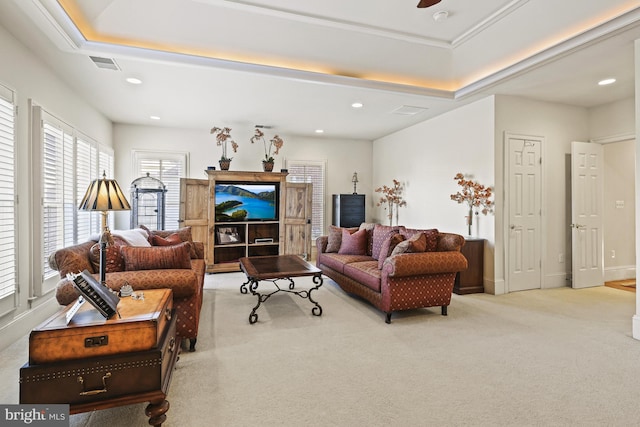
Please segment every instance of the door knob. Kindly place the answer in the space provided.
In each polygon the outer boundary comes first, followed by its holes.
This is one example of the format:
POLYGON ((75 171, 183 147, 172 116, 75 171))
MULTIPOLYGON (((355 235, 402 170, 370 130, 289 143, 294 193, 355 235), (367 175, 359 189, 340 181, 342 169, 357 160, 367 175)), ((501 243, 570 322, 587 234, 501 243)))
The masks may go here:
POLYGON ((573 224, 573 222, 570 226, 573 228, 580 229, 586 228, 586 226, 581 224, 573 224))

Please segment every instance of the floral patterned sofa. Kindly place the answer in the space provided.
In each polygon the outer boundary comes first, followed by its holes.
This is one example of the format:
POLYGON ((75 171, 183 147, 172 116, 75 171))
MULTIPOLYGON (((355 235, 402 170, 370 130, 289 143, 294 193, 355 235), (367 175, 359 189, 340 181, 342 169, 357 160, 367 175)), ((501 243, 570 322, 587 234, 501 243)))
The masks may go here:
MULTIPOLYGON (((173 290, 174 305, 177 317, 177 336, 190 340, 190 351, 194 351, 197 337, 200 313, 202 303, 205 267, 203 242, 192 241, 190 226, 178 230, 168 231, 135 230, 113 231, 114 243, 107 248, 106 281, 110 288, 117 291, 126 283, 130 284, 135 291, 160 288, 169 288, 173 290)), ((77 273, 86 269, 99 280, 99 248, 96 239, 58 250, 51 254, 48 261, 51 268, 59 272, 61 279, 57 285, 56 294, 57 301, 62 305, 67 305, 75 301, 79 294, 73 285, 66 277, 68 273, 77 273)))
POLYGON ((442 315, 447 315, 447 308, 450 304, 456 273, 467 268, 467 261, 460 251, 465 242, 464 238, 457 234, 439 232, 435 229, 425 230, 409 229, 402 226, 389 226, 363 223, 359 228, 342 228, 330 226, 329 236, 320 236, 316 241, 318 255, 316 265, 346 292, 360 296, 382 311, 386 313, 386 323, 390 323, 392 312, 418 308, 440 306, 442 315))

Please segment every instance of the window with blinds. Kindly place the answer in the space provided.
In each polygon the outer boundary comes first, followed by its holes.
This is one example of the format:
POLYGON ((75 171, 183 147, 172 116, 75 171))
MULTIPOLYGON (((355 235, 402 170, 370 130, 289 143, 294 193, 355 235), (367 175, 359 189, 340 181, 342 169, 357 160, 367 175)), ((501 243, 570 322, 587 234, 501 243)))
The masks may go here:
POLYGON ((286 165, 288 172, 287 180, 296 183, 312 183, 313 187, 312 194, 312 239, 314 240, 323 234, 324 227, 325 193, 325 171, 326 167, 325 162, 313 161, 286 160, 286 165))
POLYGON ((40 125, 35 127, 40 133, 40 153, 34 160, 38 158, 42 164, 33 166, 41 171, 41 181, 42 223, 38 225, 42 229, 41 242, 40 272, 44 283, 34 288, 35 295, 42 295, 54 286, 58 273, 50 268, 48 261, 49 256, 58 249, 86 241, 100 232, 101 223, 100 214, 78 211, 78 206, 91 182, 102 177, 104 171, 108 178, 113 176, 113 154, 110 148, 102 146, 37 106, 33 107, 34 119, 40 125))
MULTIPOLYGON (((0 300, 11 296, 15 296, 17 283, 17 248, 16 244, 17 236, 15 177, 15 114, 14 95, 12 91, 0 85, 0 300)), ((15 307, 15 300, 9 304, 15 307)))
POLYGON ((137 150, 133 152, 136 177, 146 176, 147 172, 152 177, 160 180, 165 186, 167 190, 165 197, 165 229, 171 230, 179 228, 180 186, 180 179, 188 176, 187 166, 188 164, 188 155, 185 153, 162 153, 139 151, 137 150))

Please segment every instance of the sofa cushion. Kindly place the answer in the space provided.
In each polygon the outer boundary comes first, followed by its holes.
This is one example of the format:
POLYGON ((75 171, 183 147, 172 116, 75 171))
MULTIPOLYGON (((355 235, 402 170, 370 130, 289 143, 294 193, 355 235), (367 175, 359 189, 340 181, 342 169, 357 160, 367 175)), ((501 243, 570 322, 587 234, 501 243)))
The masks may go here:
POLYGON ((373 230, 372 249, 371 256, 378 261, 382 247, 382 245, 386 238, 393 234, 398 233, 400 228, 396 226, 387 226, 379 224, 376 224, 373 230))
POLYGON ((365 261, 349 263, 344 266, 344 274, 373 290, 380 293, 381 287, 381 272, 378 268, 378 263, 375 259, 371 261, 365 261))
POLYGON ((436 229, 428 229, 424 230, 412 229, 405 229, 401 231, 401 235, 402 234, 408 239, 412 237, 417 233, 424 233, 426 237, 426 247, 425 251, 428 252, 436 251, 438 243, 439 236, 440 232, 436 229))
POLYGON ((366 255, 367 245, 367 235, 365 230, 361 230, 357 231, 352 234, 348 229, 342 229, 342 239, 339 251, 338 252, 339 254, 348 255, 366 255))
POLYGON ((340 249, 341 244, 342 240, 342 234, 343 230, 347 230, 351 233, 358 231, 358 228, 343 228, 332 225, 330 225, 329 230, 327 246, 325 252, 337 253, 340 249))
POLYGON ((405 240, 405 238, 402 234, 398 233, 394 233, 389 236, 383 243, 378 261, 378 268, 382 269, 383 264, 387 257, 391 255, 392 252, 398 244, 405 240))
POLYGON ((126 271, 139 270, 166 269, 191 269, 191 263, 190 252, 192 244, 188 242, 184 242, 177 245, 171 246, 140 247, 128 246, 120 247, 124 260, 126 271))
POLYGON ((344 266, 350 263, 357 262, 367 261, 371 261, 373 259, 367 255, 344 255, 333 253, 322 253, 318 255, 319 259, 318 260, 320 265, 325 265, 330 268, 340 273, 344 273, 344 266))

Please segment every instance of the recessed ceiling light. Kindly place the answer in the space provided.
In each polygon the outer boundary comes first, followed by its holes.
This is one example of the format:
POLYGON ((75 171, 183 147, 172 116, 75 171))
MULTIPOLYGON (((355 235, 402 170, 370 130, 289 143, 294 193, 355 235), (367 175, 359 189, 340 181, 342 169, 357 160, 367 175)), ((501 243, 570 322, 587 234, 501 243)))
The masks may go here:
POLYGON ((363 107, 363 103, 359 102, 355 102, 351 104, 352 108, 361 108, 363 107))
POLYGON ((316 128, 315 133, 321 134, 324 133, 324 130, 322 129, 317 129, 316 128))
POLYGON ((609 79, 605 79, 598 82, 598 85, 602 86, 607 85, 608 85, 612 84, 616 82, 616 79, 614 78, 607 78, 609 79))
POLYGON ((151 115, 153 116, 148 117, 152 120, 160 120, 160 117, 159 116, 151 115))
POLYGON ((134 77, 128 77, 130 78, 126 78, 126 81, 131 84, 138 85, 142 83, 142 80, 139 79, 134 77))

